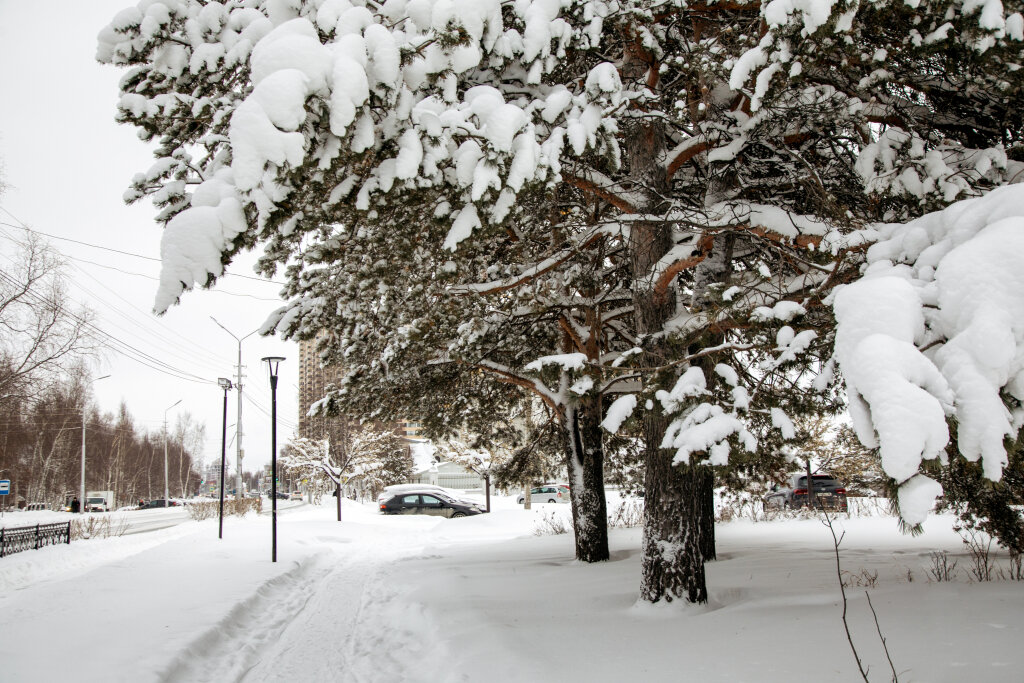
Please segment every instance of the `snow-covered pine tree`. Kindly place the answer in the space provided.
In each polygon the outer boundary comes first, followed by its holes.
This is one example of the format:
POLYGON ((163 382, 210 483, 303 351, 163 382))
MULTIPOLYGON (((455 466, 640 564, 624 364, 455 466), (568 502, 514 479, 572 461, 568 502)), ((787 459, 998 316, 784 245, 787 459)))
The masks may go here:
POLYGON ((859 180, 838 206, 873 224, 846 239, 844 244, 872 243, 862 278, 836 294, 836 358, 843 373, 858 437, 869 448, 879 447, 882 468, 891 479, 903 520, 911 525, 921 522, 941 489, 922 469, 922 459, 944 459, 951 423, 955 423, 958 453, 971 460, 982 460, 986 478, 997 480, 1022 422, 1020 366, 1006 355, 1023 337, 1004 321, 1024 311, 1015 274, 1023 267, 1015 258, 1017 233, 1010 226, 1021 216, 1016 190, 992 188, 1021 179, 1024 123, 1018 104, 1024 83, 1024 20, 1021 3, 953 1, 842 3, 804 7, 772 2, 764 7, 765 32, 756 46, 741 57, 731 73, 731 85, 746 87, 753 119, 767 120, 798 93, 815 93, 829 119, 851 133, 850 144, 835 146, 859 180), (922 214, 962 199, 944 211, 922 214))
MULTIPOLYGON (((518 191, 556 179, 563 147, 570 142, 576 153, 609 148, 600 105, 590 103, 609 83, 597 78, 585 88, 539 83, 541 75, 555 68, 571 33, 553 5, 519 3, 505 17, 498 1, 418 5, 333 2, 250 2, 143 4, 120 14, 101 36, 100 59, 134 67, 125 78, 120 118, 140 126, 147 137, 161 136, 160 163, 136 180, 131 199, 149 194, 165 207, 164 280, 156 306, 162 311, 193 283, 206 284, 222 272, 221 262, 243 247, 265 239, 268 271, 299 253, 328 253, 339 241, 323 232, 339 225, 382 248, 399 237, 392 229, 399 221, 413 231, 411 245, 431 238, 429 249, 448 248, 450 267, 431 270, 440 275, 452 270, 464 280, 489 279, 483 287, 462 286, 465 296, 506 291, 505 278, 544 291, 534 281, 554 265, 580 271, 573 258, 582 246, 603 239, 599 226, 589 225, 582 232, 546 226, 544 239, 528 243, 513 231, 501 241, 546 253, 525 265, 502 266, 500 248, 482 263, 467 253, 468 237, 487 241, 515 207, 518 191), (438 236, 423 232, 431 215, 446 227, 438 236)), ((491 362, 479 365, 555 402, 580 478, 574 512, 594 518, 583 528, 603 530, 598 392, 558 392, 491 362)), ((310 334, 322 302, 308 296, 309 280, 293 269, 299 299, 276 321, 281 332, 310 334)), ((562 320, 559 342, 533 357, 568 351, 576 344, 572 320, 562 320)), ((473 338, 477 325, 494 325, 469 312, 487 304, 459 304, 465 336, 473 338)), ((563 276, 547 288, 563 310, 573 285, 563 276)), ((598 537, 584 555, 591 560, 607 557, 606 542, 598 537)), ((367 269, 381 265, 377 256, 364 262, 367 269)), ((538 212, 546 225, 551 206, 538 212)))
MULTIPOLYGON (((729 172, 710 173, 711 163, 736 159, 711 148, 737 129, 739 101, 724 89, 727 56, 747 48, 751 38, 714 27, 757 22, 751 7, 689 8, 679 3, 551 2, 352 5, 342 2, 182 2, 142 4, 119 15, 101 37, 100 59, 134 67, 123 80, 122 117, 161 139, 159 164, 137 178, 130 199, 150 195, 165 208, 164 276, 156 307, 162 311, 193 283, 208 284, 235 251, 264 240, 266 271, 289 261, 292 303, 272 323, 283 333, 310 336, 330 322, 350 325, 336 352, 351 361, 364 348, 367 363, 354 363, 349 379, 392 378, 425 362, 400 363, 400 351, 432 348, 443 360, 491 371, 539 395, 562 420, 573 482, 574 514, 587 516, 577 529, 604 529, 599 422, 604 393, 640 385, 647 397, 666 394, 651 413, 648 441, 668 476, 673 463, 724 444, 729 434, 745 434, 736 413, 747 408, 737 397, 725 411, 698 400, 707 381, 682 372, 692 359, 714 367, 706 348, 732 349, 720 331, 737 328, 708 313, 718 285, 740 269, 730 316, 744 320, 757 305, 768 311, 765 320, 790 318, 800 307, 772 305, 828 278, 805 264, 772 274, 785 237, 805 247, 783 217, 747 204, 722 202, 729 172), (643 334, 666 363, 609 366, 643 334), (681 433, 709 423, 721 427, 713 443, 680 442, 681 433), (652 447, 670 414, 674 461, 652 447), (657 74, 685 65, 684 73, 663 84, 657 74), (624 159, 615 134, 634 141, 624 159), (670 355, 664 338, 668 328, 676 338, 670 355), (531 367, 549 381, 522 376, 531 367), (496 341, 519 329, 515 343, 496 341)), ((703 600, 699 543, 677 555, 649 554, 645 599, 684 595, 703 600)), ((662 517, 647 527, 652 549, 699 537, 697 525, 711 516, 687 508, 710 497, 659 486, 673 505, 651 505, 662 517)), ((584 560, 608 556, 600 533, 576 549, 584 560)), ((807 335, 789 335, 783 354, 807 347, 807 335)), ((824 231, 820 223, 802 221, 810 233, 824 231)))
MULTIPOLYGON (((209 284, 238 249, 265 242, 265 270, 290 262, 293 302, 274 324, 294 334, 322 314, 332 268, 308 274, 305 255, 349 250, 338 229, 378 243, 366 267, 376 267, 395 226, 409 227, 397 246, 408 255, 424 237, 452 255, 434 274, 456 273, 443 299, 454 293, 559 292, 548 300, 568 309, 564 296, 582 262, 602 276, 598 288, 575 287, 576 298, 603 301, 626 266, 630 303, 609 316, 582 300, 571 307, 582 326, 564 320, 562 344, 552 344, 550 327, 523 335, 547 340, 530 348, 535 357, 562 350, 533 368, 556 373, 560 389, 581 389, 561 410, 576 454, 598 454, 593 425, 607 391, 637 390, 652 418, 671 420, 661 446, 674 450, 673 464, 698 456, 720 463, 736 441, 753 445, 742 421, 756 395, 740 385, 735 349, 754 350, 750 338, 775 328, 768 366, 796 362, 820 334, 788 325, 799 317, 827 332, 821 300, 834 285, 852 277, 845 231, 865 220, 913 214, 924 197, 955 198, 954 190, 992 184, 1009 165, 992 149, 1016 141, 1014 46, 1020 18, 977 3, 870 4, 714 3, 578 0, 350 3, 346 0, 240 0, 218 3, 145 1, 119 15, 101 36, 100 59, 131 67, 123 82, 121 117, 160 139, 159 162, 136 180, 129 199, 150 195, 163 207, 165 268, 156 308, 163 310, 194 284, 209 284), (586 212, 561 220, 538 197, 562 195, 574 187, 586 212), (931 29, 891 33, 885 11, 896 8, 909 24, 931 29), (631 249, 606 261, 575 255, 625 242, 631 249), (630 336, 641 353, 613 367, 630 336), (957 85, 944 74, 994 74, 957 85), (532 208, 534 220, 506 228, 508 220, 532 208), (655 367, 643 361, 654 351, 667 359, 655 367), (657 311, 633 315, 637 300, 657 311), (887 59, 903 71, 874 67, 887 59)), ((645 556, 644 599, 704 596, 699 558, 691 547, 685 556, 645 556)), ((662 548, 696 530, 697 518, 681 507, 707 498, 694 493, 665 510, 677 523, 662 548)), ((462 340, 474 338, 494 298, 463 302, 462 340)), ((502 348, 527 369, 526 344, 502 348)), ((390 267, 415 269, 422 262, 396 259, 390 267)), ((615 402, 614 416, 625 416, 627 404, 615 402)), ((552 392, 535 378, 530 391, 552 392)), ((410 339, 427 330, 410 326, 410 339)), ((368 332, 376 318, 359 321, 368 332)))

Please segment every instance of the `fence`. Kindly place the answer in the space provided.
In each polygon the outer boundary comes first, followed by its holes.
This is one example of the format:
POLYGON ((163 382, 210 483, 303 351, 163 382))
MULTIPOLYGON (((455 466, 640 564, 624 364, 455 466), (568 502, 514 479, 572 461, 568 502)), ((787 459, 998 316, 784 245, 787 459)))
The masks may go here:
POLYGON ((415 484, 430 484, 446 488, 462 490, 481 489, 485 486, 483 480, 479 475, 472 473, 440 473, 424 472, 412 476, 408 481, 415 484))
POLYGON ((41 524, 33 526, 6 528, 0 528, 0 557, 27 550, 60 543, 70 544, 71 536, 71 522, 63 523, 41 524))

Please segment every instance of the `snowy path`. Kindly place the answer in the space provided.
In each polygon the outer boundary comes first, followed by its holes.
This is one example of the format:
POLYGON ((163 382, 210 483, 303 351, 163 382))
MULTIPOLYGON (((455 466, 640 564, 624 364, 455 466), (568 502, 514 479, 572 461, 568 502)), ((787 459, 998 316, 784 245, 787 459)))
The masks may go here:
POLYGON ((261 586, 257 593, 236 606, 224 619, 197 636, 190 645, 164 669, 158 680, 170 683, 241 681, 252 683, 280 681, 300 675, 300 680, 360 683, 383 680, 418 681, 415 667, 441 644, 424 642, 422 634, 427 631, 422 613, 411 623, 408 607, 397 602, 398 591, 389 584, 388 565, 403 558, 422 555, 423 548, 415 538, 423 535, 378 528, 379 538, 356 540, 334 536, 319 536, 316 540, 321 549, 300 564, 261 586))

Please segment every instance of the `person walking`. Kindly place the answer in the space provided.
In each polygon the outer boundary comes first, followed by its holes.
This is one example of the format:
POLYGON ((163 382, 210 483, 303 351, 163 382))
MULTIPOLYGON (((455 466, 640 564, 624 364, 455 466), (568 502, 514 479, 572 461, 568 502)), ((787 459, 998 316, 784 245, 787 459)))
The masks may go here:
POLYGON ((71 513, 79 513, 81 508, 79 499, 75 496, 71 503, 71 513))

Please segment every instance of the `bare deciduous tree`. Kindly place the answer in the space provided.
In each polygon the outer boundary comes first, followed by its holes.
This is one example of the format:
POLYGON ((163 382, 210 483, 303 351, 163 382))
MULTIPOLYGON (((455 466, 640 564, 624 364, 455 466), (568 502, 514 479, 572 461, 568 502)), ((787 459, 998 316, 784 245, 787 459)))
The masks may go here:
POLYGON ((58 377, 66 375, 74 364, 97 351, 96 341, 90 330, 92 313, 86 309, 73 310, 68 304, 67 285, 61 260, 38 235, 30 232, 13 258, 13 265, 0 270, 0 400, 22 397, 35 393, 58 377))

